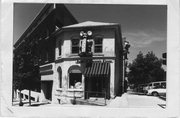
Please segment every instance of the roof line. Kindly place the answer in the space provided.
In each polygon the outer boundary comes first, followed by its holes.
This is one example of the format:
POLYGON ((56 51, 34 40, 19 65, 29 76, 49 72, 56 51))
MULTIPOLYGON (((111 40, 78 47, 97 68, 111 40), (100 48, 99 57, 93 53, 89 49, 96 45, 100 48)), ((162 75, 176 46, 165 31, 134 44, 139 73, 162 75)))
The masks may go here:
POLYGON ((27 27, 25 31, 24 32, 15 43, 14 46, 17 46, 19 42, 20 43, 23 39, 23 37, 25 37, 30 29, 31 29, 35 22, 36 21, 43 15, 43 11, 47 9, 54 4, 48 4, 50 3, 44 5, 44 6, 37 14, 34 18, 29 24, 28 26, 27 24, 27 27))
POLYGON ((100 22, 86 21, 84 22, 83 22, 75 24, 62 27, 64 29, 78 28, 87 27, 94 27, 107 26, 115 26, 120 24, 118 23, 110 23, 100 22))

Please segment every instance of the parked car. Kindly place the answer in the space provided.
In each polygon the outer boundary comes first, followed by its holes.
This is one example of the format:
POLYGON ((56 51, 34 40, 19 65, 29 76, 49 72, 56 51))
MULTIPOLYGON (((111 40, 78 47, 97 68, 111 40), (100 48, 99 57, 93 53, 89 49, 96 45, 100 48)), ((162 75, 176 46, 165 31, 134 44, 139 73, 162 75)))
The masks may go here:
POLYGON ((146 85, 148 84, 141 84, 136 87, 136 92, 139 92, 144 93, 144 87, 148 86, 146 85))
POLYGON ((154 87, 161 86, 166 87, 166 81, 159 81, 157 82, 152 82, 148 84, 149 89, 153 89, 154 87))
POLYGON ((143 88, 144 93, 148 93, 146 92, 150 89, 158 88, 156 87, 166 88, 166 81, 160 81, 158 82, 153 82, 149 83, 145 86, 143 88))
POLYGON ((166 88, 160 87, 162 86, 158 87, 158 86, 151 89, 148 89, 146 94, 148 95, 157 96, 166 96, 166 88))

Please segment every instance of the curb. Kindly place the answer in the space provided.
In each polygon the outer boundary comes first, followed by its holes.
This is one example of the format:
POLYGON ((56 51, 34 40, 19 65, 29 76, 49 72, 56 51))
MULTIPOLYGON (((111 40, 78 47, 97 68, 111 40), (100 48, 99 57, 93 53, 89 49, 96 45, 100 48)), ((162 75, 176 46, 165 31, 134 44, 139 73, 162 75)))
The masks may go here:
POLYGON ((166 97, 162 96, 159 96, 160 99, 166 100, 166 97))

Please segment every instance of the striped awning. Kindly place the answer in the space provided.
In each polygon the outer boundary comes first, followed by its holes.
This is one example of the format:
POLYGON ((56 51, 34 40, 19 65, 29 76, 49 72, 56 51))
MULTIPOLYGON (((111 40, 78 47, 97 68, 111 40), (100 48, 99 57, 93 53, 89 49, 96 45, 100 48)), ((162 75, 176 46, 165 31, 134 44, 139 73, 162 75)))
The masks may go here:
POLYGON ((108 62, 92 62, 92 64, 87 66, 84 71, 84 76, 87 77, 103 76, 108 76, 110 72, 110 63, 108 62))

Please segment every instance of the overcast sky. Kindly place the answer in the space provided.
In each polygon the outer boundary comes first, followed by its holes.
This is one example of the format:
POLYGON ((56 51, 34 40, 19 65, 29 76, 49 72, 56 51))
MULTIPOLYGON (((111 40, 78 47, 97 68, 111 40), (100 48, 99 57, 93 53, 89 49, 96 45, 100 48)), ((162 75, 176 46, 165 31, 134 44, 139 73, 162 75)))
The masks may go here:
MULTIPOLYGON (((166 52, 167 32, 167 6, 151 5, 115 5, 117 4, 109 5, 98 5, 92 4, 94 5, 88 4, 66 4, 66 6, 69 10, 74 16, 76 18, 78 22, 91 21, 99 22, 118 23, 121 25, 121 28, 123 36, 131 43, 129 58, 130 63, 136 56, 139 52, 140 51, 144 53, 145 55, 148 51, 152 51, 160 58, 162 58, 162 53, 166 52)), ((30 24, 31 22, 40 11, 44 5, 42 4, 24 4, 20 3, 22 4, 15 4, 14 11, 14 38, 13 42, 15 43, 25 30, 30 24)))

